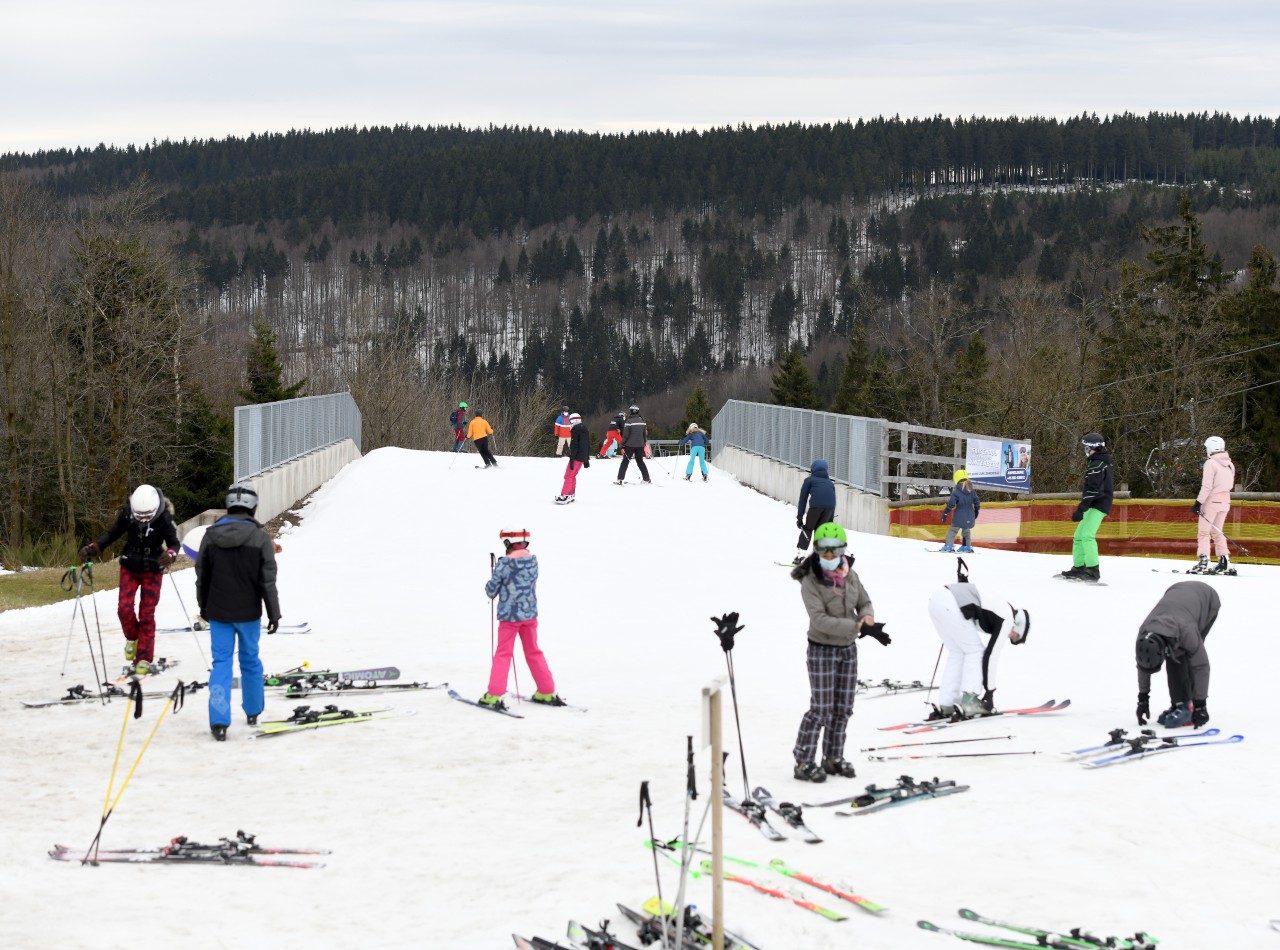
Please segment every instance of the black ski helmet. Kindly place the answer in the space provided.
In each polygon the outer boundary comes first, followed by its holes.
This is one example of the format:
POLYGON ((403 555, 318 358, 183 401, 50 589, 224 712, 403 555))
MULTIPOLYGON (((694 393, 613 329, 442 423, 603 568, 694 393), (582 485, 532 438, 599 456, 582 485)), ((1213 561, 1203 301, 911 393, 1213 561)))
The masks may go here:
POLYGON ((630 415, 640 415, 640 408, 634 404, 629 407, 629 411, 630 415))
POLYGON ((1096 432, 1089 432, 1082 437, 1081 444, 1086 448, 1091 450, 1096 449, 1105 448, 1105 441, 1103 436, 1096 432))
POLYGON ((1169 655, 1170 649, 1165 639, 1156 633, 1145 631, 1140 634, 1136 644, 1135 653, 1136 664, 1139 670, 1149 673, 1157 673, 1161 668, 1165 658, 1169 655))

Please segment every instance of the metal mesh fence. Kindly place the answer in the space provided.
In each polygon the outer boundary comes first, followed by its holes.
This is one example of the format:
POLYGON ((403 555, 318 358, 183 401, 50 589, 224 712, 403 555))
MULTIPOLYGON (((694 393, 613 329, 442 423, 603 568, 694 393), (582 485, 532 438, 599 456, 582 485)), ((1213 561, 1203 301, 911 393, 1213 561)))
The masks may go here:
POLYGON ((883 420, 788 407, 730 400, 715 417, 712 425, 713 449, 731 446, 807 470, 815 459, 826 459, 832 480, 869 492, 880 493, 880 459, 883 420))
POLYGON ((271 403, 235 407, 234 469, 236 481, 248 477, 344 439, 351 438, 359 449, 361 440, 361 414, 351 394, 345 393, 305 397, 271 403))

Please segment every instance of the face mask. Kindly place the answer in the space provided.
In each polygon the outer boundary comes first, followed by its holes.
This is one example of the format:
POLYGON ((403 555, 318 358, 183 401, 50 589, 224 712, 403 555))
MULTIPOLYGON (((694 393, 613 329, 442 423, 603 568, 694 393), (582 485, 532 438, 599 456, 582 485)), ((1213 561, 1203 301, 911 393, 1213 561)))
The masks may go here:
POLYGON ((842 556, 837 556, 831 559, 820 556, 819 562, 823 569, 829 572, 833 572, 837 570, 843 565, 844 561, 842 556))

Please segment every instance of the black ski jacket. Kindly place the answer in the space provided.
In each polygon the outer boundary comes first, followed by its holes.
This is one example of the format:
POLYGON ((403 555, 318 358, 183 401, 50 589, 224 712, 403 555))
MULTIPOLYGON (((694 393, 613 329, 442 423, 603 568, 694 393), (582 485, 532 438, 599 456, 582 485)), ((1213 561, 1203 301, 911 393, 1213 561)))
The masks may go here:
MULTIPOLYGON (((1208 699, 1210 663, 1204 644, 1205 638, 1215 623, 1221 603, 1218 593, 1208 584, 1198 581, 1185 581, 1172 584, 1140 626, 1138 637, 1146 633, 1158 634, 1169 646, 1171 659, 1184 666, 1190 673, 1191 699, 1208 699)), ((1138 668, 1139 692, 1150 692, 1151 674, 1138 668)))
POLYGON ((590 459, 589 433, 586 424, 580 422, 571 428, 570 441, 568 449, 568 458, 573 461, 580 461, 585 467, 589 467, 590 459))
POLYGON ((162 573, 164 569, 159 562, 160 557, 166 549, 178 550, 179 544, 173 513, 172 503, 157 489, 161 503, 151 521, 142 524, 134 520, 131 506, 128 501, 119 511, 115 521, 96 541, 99 550, 105 552, 106 548, 123 535, 127 537, 119 559, 122 566, 136 573, 162 573))
POLYGON ((648 441, 647 425, 644 419, 638 414, 629 417, 623 427, 622 447, 626 449, 644 449, 648 441))
POLYGON ((229 623, 261 619, 264 603, 268 622, 281 617, 276 586, 277 568, 273 543, 261 526, 248 515, 227 515, 206 529, 196 563, 196 595, 201 614, 205 619, 229 623))
POLYGON ((1111 513, 1114 495, 1112 455, 1103 447, 1089 456, 1081 502, 1078 507, 1082 514, 1090 508, 1097 508, 1105 514, 1111 513))

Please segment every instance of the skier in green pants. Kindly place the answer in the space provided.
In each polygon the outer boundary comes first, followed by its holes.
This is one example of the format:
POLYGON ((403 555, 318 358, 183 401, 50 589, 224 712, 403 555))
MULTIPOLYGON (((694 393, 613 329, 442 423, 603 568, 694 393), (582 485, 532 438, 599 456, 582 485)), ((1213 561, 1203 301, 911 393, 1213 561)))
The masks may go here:
POLYGON ((1078 524, 1073 537, 1073 567, 1058 575, 1067 580, 1095 582, 1100 580, 1099 556, 1096 534, 1101 521, 1110 513, 1114 495, 1112 456, 1107 450, 1103 436, 1091 431, 1081 439, 1088 461, 1081 501, 1071 517, 1078 524))

